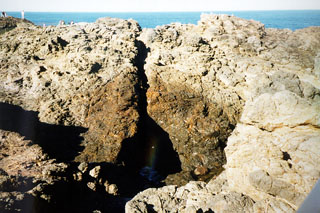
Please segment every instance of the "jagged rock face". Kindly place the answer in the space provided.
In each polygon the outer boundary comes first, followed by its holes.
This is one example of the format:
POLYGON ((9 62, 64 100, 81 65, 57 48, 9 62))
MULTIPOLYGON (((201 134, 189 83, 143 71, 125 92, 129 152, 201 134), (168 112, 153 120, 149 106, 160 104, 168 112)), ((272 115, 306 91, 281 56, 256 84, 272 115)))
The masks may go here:
MULTIPOLYGON (((141 114, 145 113, 144 108, 144 78, 141 65, 146 54, 141 40, 149 50, 144 68, 149 87, 146 93, 147 113, 160 127, 162 137, 167 132, 180 159, 183 171, 179 174, 189 180, 195 176, 217 175, 215 171, 221 172, 223 163, 225 171, 207 184, 203 182, 192 182, 183 187, 169 186, 157 189, 149 189, 140 193, 128 203, 126 208, 127 212, 144 211, 193 212, 197 211, 258 212, 295 212, 320 175, 319 165, 320 149, 319 115, 320 109, 320 27, 312 27, 296 31, 267 29, 260 23, 229 16, 203 15, 197 25, 187 25, 175 24, 144 30, 139 38, 140 28, 136 22, 113 19, 101 19, 91 24, 41 28, 33 25, 23 24, 0 36, 0 103, 0 109, 11 109, 17 105, 23 107, 16 112, 28 113, 32 117, 17 126, 9 119, 14 112, 0 118, 0 127, 10 131, 26 133, 22 135, 35 141, 25 140, 14 133, 0 131, 0 166, 3 171, 0 176, 1 186, 5 193, 0 193, 0 202, 9 198, 22 199, 26 191, 17 191, 13 186, 27 186, 29 182, 19 180, 19 170, 26 177, 51 180, 51 170, 63 171, 65 164, 58 164, 47 158, 47 154, 65 161, 74 160, 74 153, 77 161, 101 162, 115 162, 124 140, 136 135, 141 114), (79 142, 79 134, 84 132, 83 151, 73 144, 79 142), (37 127, 40 133, 35 133, 26 123, 37 127), (63 139, 57 133, 67 133, 72 134, 63 139)), ((114 185, 119 177, 113 178, 111 183, 100 171, 108 173, 97 165, 91 165, 85 169, 81 167, 71 177, 92 193, 103 189, 104 193, 116 194, 122 190, 122 185, 114 185)), ((34 188, 30 193, 41 192, 41 186, 34 188)), ((168 179, 176 179, 176 173, 168 179)), ((152 139, 157 136, 145 134, 152 139)))
POLYGON ((104 87, 93 93, 86 121, 88 123, 89 129, 88 133, 84 136, 86 141, 85 150, 75 159, 79 161, 100 162, 114 162, 117 158, 122 146, 121 142, 125 139, 133 137, 137 132, 137 124, 139 120, 138 106, 139 94, 139 80, 136 74, 132 73, 128 73, 124 74, 122 73, 116 77, 104 87))
POLYGON ((91 24, 40 28, 36 26, 20 26, 2 35, 0 41, 0 80, 0 101, 21 106, 27 110, 39 111, 39 120, 46 123, 88 127, 88 131, 85 135, 85 140, 83 144, 88 146, 77 160, 96 161, 114 161, 121 146, 121 140, 133 136, 136 132, 139 116, 137 111, 139 79, 137 77, 138 70, 134 65, 137 52, 135 41, 140 28, 136 22, 117 19, 102 18, 91 24))
POLYGON ((320 83, 317 71, 317 58, 320 51, 320 27, 312 27, 293 32, 285 30, 266 29, 266 35, 260 40, 263 50, 256 57, 252 57, 243 70, 247 82, 246 101, 240 121, 228 140, 226 150, 227 161, 226 168, 230 190, 244 193, 257 201, 274 198, 281 200, 296 210, 302 202, 320 176, 319 163, 319 141, 320 83))
POLYGON ((228 190, 228 182, 225 172, 215 179, 213 179, 208 183, 197 181, 192 181, 182 187, 172 186, 167 186, 157 189, 152 188, 144 191, 138 194, 131 200, 127 203, 125 209, 127 213, 136 212, 161 212, 165 211, 190 213, 195 212, 263 212, 295 212, 291 206, 273 198, 266 200, 256 202, 248 196, 244 194, 228 190))
POLYGON ((0 34, 11 30, 18 26, 28 26, 33 25, 33 23, 25 19, 21 19, 12 17, 8 16, 10 17, 0 17, 0 34))
POLYGON ((225 163, 222 147, 238 121, 241 113, 244 102, 243 92, 245 83, 245 78, 238 63, 246 56, 240 53, 239 49, 244 49, 245 53, 251 55, 253 50, 256 50, 255 43, 248 43, 245 39, 251 36, 250 40, 259 39, 265 34, 263 25, 257 22, 248 22, 235 17, 217 16, 210 18, 204 16, 197 26, 189 25, 173 24, 145 30, 140 37, 146 44, 150 51, 146 61, 145 69, 150 87, 147 92, 148 112, 153 119, 169 134, 174 146, 178 153, 181 161, 183 170, 190 171, 203 167, 208 169, 208 171, 217 169, 225 163), (242 30, 245 25, 246 31, 242 30))
MULTIPOLYGON (((320 27, 311 27, 293 32, 288 30, 265 29, 260 23, 227 16, 203 15, 197 26, 174 24, 145 31, 143 39, 152 51, 147 59, 146 72, 150 86, 148 93, 148 111, 159 124, 170 133, 176 148, 182 141, 186 141, 194 136, 186 124, 188 116, 181 116, 181 111, 193 111, 196 104, 189 104, 180 111, 169 110, 169 107, 159 113, 162 106, 182 106, 192 98, 203 97, 194 103, 198 103, 205 100, 223 111, 211 123, 225 129, 224 134, 228 133, 228 125, 220 125, 221 121, 237 125, 227 142, 225 170, 221 176, 225 176, 226 183, 221 193, 216 193, 210 186, 200 182, 192 184, 198 185, 198 189, 186 190, 189 186, 147 190, 137 195, 126 207, 127 212, 133 212, 139 207, 146 212, 156 210, 188 211, 192 212, 203 210, 237 212, 241 210, 256 212, 295 212, 320 176, 319 163, 319 148, 320 134, 319 130, 320 94, 319 67, 320 37, 320 27), (229 196, 236 202, 244 198, 249 205, 238 207, 227 201, 229 196), (190 205, 192 196, 196 197, 200 205, 190 205), (203 50, 208 57, 200 63, 200 56, 203 50), (186 47, 187 35, 193 43, 186 47), (184 97, 175 91, 186 91, 184 97), (181 137, 188 131, 188 139, 181 137), (231 105, 224 105, 230 100, 231 105), (202 196, 204 191, 207 196, 202 196), (210 65, 214 62, 218 65, 210 65), (205 202, 210 198, 210 202, 205 202)), ((199 113, 193 120, 208 118, 199 113)), ((183 154, 178 148, 181 160, 183 154)), ((210 152, 211 156, 215 156, 215 152, 210 152)), ((200 135, 206 131, 198 131, 200 135)), ((195 140, 194 144, 200 141, 195 140)))
POLYGON ((50 195, 42 193, 44 186, 51 185, 62 179, 61 175, 65 172, 68 166, 63 163, 58 163, 48 157, 43 151, 40 146, 29 140, 25 140, 23 137, 16 133, 7 131, 0 130, 0 192, 0 209, 3 211, 24 211, 33 212, 35 208, 35 200, 40 197, 45 200, 50 200, 50 195))

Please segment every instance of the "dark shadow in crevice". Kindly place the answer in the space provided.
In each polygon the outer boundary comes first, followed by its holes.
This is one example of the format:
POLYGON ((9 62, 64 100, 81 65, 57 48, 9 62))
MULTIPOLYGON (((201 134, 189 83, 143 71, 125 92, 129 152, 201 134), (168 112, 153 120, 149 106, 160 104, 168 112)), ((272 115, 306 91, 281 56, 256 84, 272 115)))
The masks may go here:
POLYGON ((285 161, 291 160, 291 157, 288 152, 282 152, 283 156, 283 160, 287 160, 285 161))
POLYGON ((102 65, 96 62, 96 63, 92 65, 91 70, 90 69, 89 74, 91 74, 98 73, 98 72, 102 66, 102 65))
POLYGON ((134 170, 140 170, 145 167, 148 167, 156 171, 161 175, 165 177, 170 174, 173 174, 181 171, 181 163, 178 154, 174 151, 172 143, 169 138, 169 135, 148 116, 144 117, 146 118, 141 118, 144 120, 139 127, 139 133, 135 137, 128 139, 123 142, 122 148, 119 154, 118 161, 123 163, 134 170))
POLYGON ((39 121, 38 117, 38 113, 33 111, 27 111, 22 108, 21 107, 5 103, 0 103, 0 129, 4 130, 18 133, 23 136, 28 140, 31 140, 35 143, 41 146, 44 152, 48 154, 50 158, 54 158, 60 161, 69 161, 74 159, 83 148, 79 145, 83 139, 80 135, 88 130, 82 127, 69 126, 55 125, 44 123, 39 121))
POLYGON ((147 76, 146 78, 144 67, 145 60, 149 51, 143 42, 136 40, 135 44, 139 50, 135 61, 135 65, 138 69, 138 73, 140 81, 140 88, 138 88, 139 94, 139 106, 140 120, 138 124, 138 133, 132 138, 126 139, 122 144, 122 148, 118 156, 118 162, 123 162, 128 167, 136 171, 138 171, 146 167, 148 168, 145 172, 154 172, 147 170, 149 169, 154 170, 162 176, 165 177, 169 174, 177 173, 181 171, 181 163, 178 155, 176 151, 174 151, 172 143, 167 132, 166 132, 147 114, 147 101, 146 94, 148 87, 147 76))
POLYGON ((67 179, 70 181, 61 181, 57 182, 53 185, 47 185, 43 190, 43 194, 47 194, 51 195, 51 202, 46 205, 38 205, 38 212, 46 212, 50 213, 59 212, 92 212, 95 210, 99 210, 102 212, 125 212, 125 204, 130 200, 138 193, 150 187, 158 187, 161 185, 155 185, 154 183, 143 177, 136 171, 130 170, 130 168, 125 166, 108 163, 92 163, 88 165, 88 171, 82 174, 82 178, 81 181, 77 181, 73 180, 73 175, 79 164, 75 162, 71 162, 68 169, 67 179), (118 188, 118 195, 114 196, 106 193, 104 184, 106 180, 110 184, 116 184, 118 188), (99 173, 99 183, 96 179, 89 175, 89 171, 96 166, 101 166, 101 169, 99 173), (95 191, 88 188, 87 183, 89 182, 96 182, 96 187, 95 191))
POLYGON ((69 43, 65 40, 60 37, 58 37, 57 40, 57 42, 61 45, 62 49, 68 45, 69 43))

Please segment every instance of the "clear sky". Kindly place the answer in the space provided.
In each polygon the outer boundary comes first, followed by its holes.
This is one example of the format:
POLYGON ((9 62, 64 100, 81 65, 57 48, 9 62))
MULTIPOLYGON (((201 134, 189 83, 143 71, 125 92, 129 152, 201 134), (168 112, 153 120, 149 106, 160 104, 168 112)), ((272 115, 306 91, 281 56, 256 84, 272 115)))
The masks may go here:
POLYGON ((257 10, 285 10, 320 9, 320 0, 85 0, 9 0, 0 0, 0 11, 18 11, 22 10, 29 11, 40 11, 49 12, 53 11, 60 12, 58 11, 71 12, 75 11, 82 12, 121 12, 162 11, 212 11, 257 10))

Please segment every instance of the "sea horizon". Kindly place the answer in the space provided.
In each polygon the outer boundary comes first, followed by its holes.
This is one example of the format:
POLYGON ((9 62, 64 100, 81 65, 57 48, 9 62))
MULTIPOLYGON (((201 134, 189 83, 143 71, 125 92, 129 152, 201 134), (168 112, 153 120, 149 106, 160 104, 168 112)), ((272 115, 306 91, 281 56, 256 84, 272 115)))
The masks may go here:
MULTIPOLYGON (((264 24, 266 28, 275 28, 282 29, 287 28, 293 30, 300 29, 311 26, 320 26, 320 10, 314 10, 309 9, 305 10, 253 10, 221 11, 192 11, 175 12, 171 11, 167 12, 163 11, 164 12, 39 12, 25 11, 25 18, 40 26, 45 25, 58 25, 59 21, 62 20, 66 23, 75 22, 87 22, 89 23, 94 22, 99 18, 104 17, 108 17, 126 19, 133 19, 137 21, 142 28, 155 28, 155 27, 172 23, 195 24, 200 20, 200 15, 204 13, 207 14, 222 14, 233 15, 241 18, 259 21, 264 24)), ((21 11, 7 11, 7 15, 19 18, 21 17, 21 11)))

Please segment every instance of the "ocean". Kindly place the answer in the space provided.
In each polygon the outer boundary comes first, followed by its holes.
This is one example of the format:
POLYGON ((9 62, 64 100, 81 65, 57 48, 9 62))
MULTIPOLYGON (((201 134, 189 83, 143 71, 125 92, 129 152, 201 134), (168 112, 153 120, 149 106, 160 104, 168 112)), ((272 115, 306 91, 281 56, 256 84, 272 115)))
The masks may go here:
MULTIPOLYGON (((173 23, 173 22, 197 24, 202 13, 228 14, 237 16, 243 18, 256 20, 262 22, 268 28, 281 28, 279 29, 287 28, 294 30, 304 28, 310 26, 320 26, 320 10, 290 10, 284 11, 279 10, 275 11, 217 11, 195 12, 140 12, 134 13, 130 12, 126 13, 115 13, 107 12, 105 13, 97 12, 31 12, 25 11, 25 18, 40 26, 44 25, 57 25, 61 19, 66 23, 75 22, 95 22, 95 20, 101 17, 113 17, 125 19, 131 18, 137 21, 142 28, 154 28, 159 25, 163 25, 173 23)), ((8 16, 21 17, 20 12, 7 12, 8 16)))

